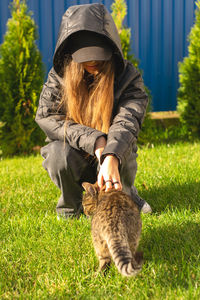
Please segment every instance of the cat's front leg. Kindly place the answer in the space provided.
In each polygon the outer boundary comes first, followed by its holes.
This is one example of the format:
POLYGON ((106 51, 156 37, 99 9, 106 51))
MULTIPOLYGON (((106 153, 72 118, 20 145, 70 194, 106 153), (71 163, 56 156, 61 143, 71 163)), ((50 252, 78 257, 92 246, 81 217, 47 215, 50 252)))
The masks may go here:
POLYGON ((110 266, 111 262, 111 258, 109 257, 103 257, 99 258, 99 270, 100 272, 104 272, 105 273, 110 266))

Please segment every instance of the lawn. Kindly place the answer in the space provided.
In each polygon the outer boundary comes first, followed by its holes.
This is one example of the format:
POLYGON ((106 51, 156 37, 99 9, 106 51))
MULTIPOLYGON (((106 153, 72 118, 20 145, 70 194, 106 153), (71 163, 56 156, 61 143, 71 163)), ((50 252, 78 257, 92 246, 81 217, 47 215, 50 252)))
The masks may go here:
POLYGON ((105 278, 97 273, 98 263, 92 246, 90 232, 90 220, 83 216, 78 220, 56 220, 55 208, 59 192, 41 166, 42 160, 40 156, 33 156, 22 158, 4 159, 0 161, 0 271, 0 299, 144 299, 200 299, 200 142, 162 145, 151 148, 143 147, 138 150, 138 171, 136 183, 139 192, 151 205, 153 209, 152 215, 142 215, 143 227, 140 248, 144 253, 145 260, 142 271, 136 278, 123 278, 113 265, 105 278))

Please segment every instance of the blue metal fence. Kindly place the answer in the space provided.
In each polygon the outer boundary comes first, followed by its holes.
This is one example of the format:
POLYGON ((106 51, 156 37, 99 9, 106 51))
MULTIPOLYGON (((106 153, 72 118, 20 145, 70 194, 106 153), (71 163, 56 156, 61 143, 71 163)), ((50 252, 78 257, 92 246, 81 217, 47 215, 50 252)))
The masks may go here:
MULTIPOLYGON (((126 21, 126 25, 131 28, 132 36, 132 51, 140 63, 139 67, 143 72, 143 76, 145 84, 150 90, 153 98, 153 111, 176 110, 176 97, 178 86, 178 62, 182 61, 183 57, 187 55, 187 45, 188 47, 187 37, 194 22, 195 0, 126 0, 128 11, 126 21)), ((38 27, 39 36, 38 45, 42 55, 47 71, 51 68, 54 49, 61 19, 64 12, 70 5, 93 3, 103 3, 110 10, 113 0, 93 0, 27 0, 28 7, 33 13, 33 17, 38 27)), ((6 24, 7 20, 10 15, 9 4, 13 2, 10 0, 0 0, 0 43, 3 43, 3 36, 6 30, 6 24)))

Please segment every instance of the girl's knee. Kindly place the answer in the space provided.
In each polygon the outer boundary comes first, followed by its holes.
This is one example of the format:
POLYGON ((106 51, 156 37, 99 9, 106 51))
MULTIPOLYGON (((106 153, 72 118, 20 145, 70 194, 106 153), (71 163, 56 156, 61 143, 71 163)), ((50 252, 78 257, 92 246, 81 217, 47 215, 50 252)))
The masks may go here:
POLYGON ((60 172, 62 170, 67 168, 66 160, 69 150, 69 145, 59 141, 54 141, 56 142, 52 142, 45 146, 41 149, 41 154, 44 159, 45 159, 43 162, 43 166, 46 170, 52 174, 56 174, 60 172))

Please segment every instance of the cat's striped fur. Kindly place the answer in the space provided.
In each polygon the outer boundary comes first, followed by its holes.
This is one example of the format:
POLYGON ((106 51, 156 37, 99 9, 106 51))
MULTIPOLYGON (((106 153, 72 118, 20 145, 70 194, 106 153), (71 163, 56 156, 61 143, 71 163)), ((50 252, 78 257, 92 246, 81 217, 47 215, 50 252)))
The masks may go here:
POLYGON ((136 251, 138 246, 142 225, 140 214, 136 204, 134 202, 128 195, 121 191, 112 190, 107 192, 98 190, 97 184, 83 183, 83 186, 86 192, 83 198, 83 208, 86 215, 92 215, 92 235, 94 247, 99 260, 99 269, 104 270, 111 262, 111 257, 120 273, 125 276, 134 276, 142 269, 142 254, 136 251))

